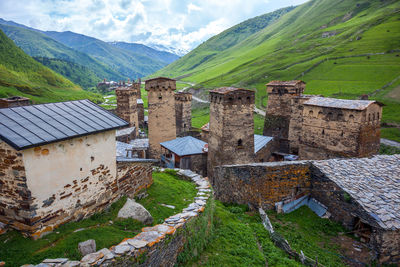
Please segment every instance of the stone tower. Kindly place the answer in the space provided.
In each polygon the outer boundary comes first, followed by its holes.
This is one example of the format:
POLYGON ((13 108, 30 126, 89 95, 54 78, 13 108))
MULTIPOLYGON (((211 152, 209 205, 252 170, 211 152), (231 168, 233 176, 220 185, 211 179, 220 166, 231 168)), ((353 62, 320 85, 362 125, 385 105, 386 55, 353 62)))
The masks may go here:
POLYGON ((117 106, 116 111, 117 115, 128 122, 129 122, 130 127, 136 127, 136 134, 138 134, 139 123, 138 122, 137 99, 137 90, 133 87, 120 87, 115 90, 117 101, 117 106))
POLYGON ((160 143, 166 141, 172 140, 176 138, 176 125, 175 102, 175 95, 174 91, 176 88, 176 81, 172 79, 161 77, 150 79, 145 82, 145 88, 148 93, 148 119, 149 153, 151 158, 160 159, 161 149, 160 143))
POLYGON ((139 126, 144 127, 144 103, 141 97, 141 80, 139 77, 138 82, 135 82, 133 78, 132 83, 133 90, 134 89, 137 93, 137 104, 138 120, 139 126))
POLYGON ((272 81, 265 86, 267 86, 268 102, 265 119, 263 135, 275 137, 279 144, 279 150, 282 152, 289 153, 289 128, 292 110, 291 104, 293 99, 301 96, 304 91, 305 85, 303 81, 296 80, 292 81, 272 81))
POLYGON ((191 109, 192 93, 178 92, 176 93, 175 94, 175 100, 176 122, 176 135, 178 136, 185 132, 186 132, 190 131, 191 127, 191 109))
POLYGON ((208 146, 208 163, 207 172, 213 183, 213 167, 228 164, 240 164, 249 163, 254 161, 254 124, 253 115, 255 99, 255 95, 254 91, 240 88, 228 87, 223 87, 210 91, 210 116, 208 146))

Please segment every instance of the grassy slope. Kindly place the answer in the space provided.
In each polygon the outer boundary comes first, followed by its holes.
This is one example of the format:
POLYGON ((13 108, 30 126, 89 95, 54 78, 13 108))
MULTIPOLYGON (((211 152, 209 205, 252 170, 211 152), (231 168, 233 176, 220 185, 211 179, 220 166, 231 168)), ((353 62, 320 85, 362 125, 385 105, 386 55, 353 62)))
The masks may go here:
MULTIPOLYGON (((0 237, 0 259, 6 262, 6 266, 20 266, 27 263, 38 263, 47 258, 54 258, 67 257, 71 259, 79 260, 81 256, 77 248, 79 242, 89 239, 95 239, 97 248, 110 247, 118 243, 125 238, 135 236, 145 226, 141 223, 132 219, 117 219, 118 210, 124 205, 126 198, 122 199, 113 204, 109 210, 95 215, 82 221, 69 223, 61 226, 54 232, 36 241, 22 237, 22 235, 16 231, 8 232, 0 237), (78 229, 82 231, 74 232, 78 229)), ((152 214, 154 220, 154 224, 158 224, 168 217, 180 211, 185 207, 193 200, 196 193, 195 185, 190 182, 176 179, 175 176, 168 173, 153 173, 154 183, 147 191, 149 196, 141 200, 137 200, 152 214), (161 203, 175 205, 176 209, 172 209, 158 205, 161 203)))
MULTIPOLYGON (((256 32, 237 44, 224 50, 219 51, 208 60, 203 60, 211 53, 206 44, 214 39, 209 40, 182 58, 156 73, 155 75, 166 75, 197 83, 199 89, 209 89, 226 85, 241 86, 257 90, 256 105, 262 108, 266 103, 265 82, 276 79, 285 80, 302 79, 307 82, 306 93, 324 94, 328 96, 355 98, 364 93, 373 93, 398 77, 400 70, 400 57, 396 56, 399 52, 368 57, 364 54, 387 52, 394 49, 400 49, 400 1, 360 1, 356 3, 349 0, 312 0, 294 9, 260 31, 256 32), (336 31, 336 36, 322 38, 322 33, 336 31), (333 61, 334 57, 351 57, 333 61)), ((389 87, 378 94, 372 94, 373 97, 385 103, 383 121, 400 123, 400 99, 390 98, 386 95, 393 89, 389 87)))
POLYGON ((19 48, 0 30, 0 97, 6 97, 14 95, 27 96, 37 103, 63 101, 67 100, 88 98, 94 101, 100 101, 100 96, 92 93, 85 92, 81 88, 65 78, 40 64, 26 54, 19 48))
MULTIPOLYGON (((40 32, 15 26, 0 24, 0 27, 8 37, 14 41, 16 45, 23 49, 25 53, 33 57, 42 57, 63 60, 77 64, 79 64, 80 69, 85 68, 90 69, 90 71, 84 70, 86 71, 80 70, 82 76, 87 75, 96 76, 96 82, 88 86, 84 83, 80 83, 75 80, 75 82, 86 88, 95 85, 104 78, 116 80, 120 80, 124 77, 114 70, 92 58, 86 54, 75 50, 51 38, 40 32)), ((67 68, 71 73, 76 71, 73 66, 68 66, 68 64, 64 64, 64 68, 67 68)), ((49 64, 47 66, 58 72, 57 68, 52 68, 55 64, 49 64)), ((65 76, 71 80, 73 80, 74 75, 69 76, 65 76)))
MULTIPOLYGON (((302 266, 301 264, 290 258, 281 250, 272 243, 268 233, 264 228, 258 215, 253 212, 247 212, 245 206, 230 205, 226 205, 216 200, 216 206, 214 218, 214 227, 213 238, 203 253, 198 257, 194 258, 194 262, 189 262, 187 266, 294 266, 302 266)), ((316 255, 319 262, 325 266, 345 266, 344 262, 340 259, 340 252, 337 245, 331 239, 344 230, 341 226, 326 219, 321 219, 305 206, 289 214, 277 214, 274 212, 268 212, 275 230, 283 235, 288 240, 292 247, 298 251, 303 250, 306 256, 315 259, 316 255)))

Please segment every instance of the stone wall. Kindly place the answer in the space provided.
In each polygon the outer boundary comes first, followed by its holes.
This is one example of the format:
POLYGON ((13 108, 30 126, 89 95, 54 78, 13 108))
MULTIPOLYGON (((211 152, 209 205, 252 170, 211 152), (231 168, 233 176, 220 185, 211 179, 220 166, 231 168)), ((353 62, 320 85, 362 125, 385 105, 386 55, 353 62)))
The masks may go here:
POLYGON ((229 165, 216 167, 213 187, 215 192, 215 197, 223 202, 243 204, 249 204, 255 207, 261 206, 268 209, 273 208, 276 202, 292 199, 293 200, 306 194, 310 193, 311 180, 310 173, 310 163, 299 161, 294 163, 288 162, 260 163, 241 165, 229 165))
POLYGON ((198 193, 193 203, 192 203, 180 213, 176 214, 165 219, 163 223, 150 227, 143 228, 141 233, 132 238, 126 238, 120 243, 108 249, 104 248, 94 253, 88 254, 79 261, 71 261, 61 258, 52 260, 48 258, 41 263, 52 263, 57 266, 76 266, 78 267, 89 266, 167 266, 182 265, 192 258, 194 254, 199 254, 205 247, 211 236, 213 224, 214 204, 211 187, 207 179, 187 170, 179 170, 178 175, 185 179, 191 180, 197 185, 198 193))
POLYGON ((26 231, 26 224, 29 224, 29 220, 32 216, 30 209, 30 205, 32 201, 31 197, 31 193, 27 186, 26 180, 26 176, 22 153, 17 151, 13 148, 4 142, 0 141, 0 222, 7 223, 26 231))
POLYGON ((114 188, 115 192, 114 194, 119 195, 119 194, 129 196, 127 197, 133 198, 139 191, 152 185, 153 181, 152 176, 152 167, 157 161, 153 160, 139 159, 117 159, 117 179, 118 187, 114 188))
POLYGON ((291 99, 291 114, 289 124, 288 136, 289 144, 289 153, 298 155, 299 150, 300 142, 302 134, 303 114, 303 110, 304 108, 303 103, 312 97, 313 96, 302 95, 291 99))
POLYGON ((379 263, 383 264, 387 264, 400 265, 400 231, 398 228, 397 230, 387 231, 378 230, 373 233, 370 243, 376 250, 378 254, 379 263))
POLYGON ((262 148, 256 153, 255 157, 255 161, 258 162, 267 162, 271 160, 271 158, 272 152, 276 150, 277 144, 275 140, 272 140, 269 142, 262 148))

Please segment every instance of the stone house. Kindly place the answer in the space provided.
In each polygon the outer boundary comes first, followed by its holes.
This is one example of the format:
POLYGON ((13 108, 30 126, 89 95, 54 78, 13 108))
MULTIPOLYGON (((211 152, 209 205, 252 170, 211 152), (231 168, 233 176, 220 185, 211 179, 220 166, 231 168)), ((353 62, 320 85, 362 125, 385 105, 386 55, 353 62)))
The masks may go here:
POLYGON ((171 140, 176 138, 176 123, 175 100, 176 81, 175 80, 163 77, 150 79, 145 81, 145 88, 148 93, 148 126, 149 148, 150 158, 160 159, 161 149, 160 143, 171 140))
POLYGON ((22 106, 26 106, 30 105, 30 99, 25 97, 17 96, 12 96, 14 97, 4 98, 0 98, 0 108, 8 108, 22 106))
POLYGON ((245 204, 255 208, 260 207, 271 209, 282 203, 292 203, 302 200, 312 199, 323 208, 317 214, 341 223, 348 229, 360 237, 360 241, 369 246, 375 253, 380 264, 400 264, 400 155, 379 155, 369 158, 333 159, 313 161, 296 161, 255 163, 217 166, 214 170, 214 193, 216 198, 224 202, 245 204))
POLYGON ((362 157, 376 154, 379 149, 380 141, 380 121, 382 113, 382 104, 375 101, 361 100, 348 100, 328 98, 315 95, 304 95, 305 82, 297 81, 273 81, 267 84, 268 102, 265 119, 264 130, 264 135, 273 136, 279 145, 276 152, 285 154, 289 153, 299 155, 301 159, 322 159, 338 157, 362 157))
POLYGON ((370 158, 339 159, 320 161, 313 161, 312 166, 311 185, 311 196, 326 206, 331 214, 331 219, 342 223, 346 228, 351 230, 360 237, 361 241, 368 244, 375 252, 380 263, 391 264, 400 264, 400 155, 386 156, 381 155, 370 158))
POLYGON ((203 142, 208 142, 209 134, 209 122, 205 124, 201 127, 201 140, 205 141, 203 142))
POLYGON ((169 168, 174 168, 189 169, 195 172, 204 176, 207 174, 207 157, 208 147, 207 143, 201 140, 195 138, 191 136, 183 137, 161 143, 162 152, 161 159, 162 165, 169 168))
POLYGON ((380 145, 380 120, 382 116, 382 106, 379 102, 366 100, 349 100, 318 97, 313 97, 304 102, 302 130, 299 151, 299 155, 301 159, 324 159, 342 157, 364 157, 371 156, 378 153, 380 145))
POLYGON ((142 188, 150 185, 152 181, 151 174, 151 163, 118 163, 115 154, 116 148, 115 133, 117 129, 128 126, 127 122, 87 100, 65 102, 0 109, 0 221, 34 238, 38 238, 51 231, 60 224, 73 220, 84 218, 107 207, 122 195, 127 194, 133 194, 142 188))
POLYGON ((272 153, 275 149, 276 144, 273 137, 266 136, 254 134, 254 144, 255 162, 266 162, 270 160, 272 153))

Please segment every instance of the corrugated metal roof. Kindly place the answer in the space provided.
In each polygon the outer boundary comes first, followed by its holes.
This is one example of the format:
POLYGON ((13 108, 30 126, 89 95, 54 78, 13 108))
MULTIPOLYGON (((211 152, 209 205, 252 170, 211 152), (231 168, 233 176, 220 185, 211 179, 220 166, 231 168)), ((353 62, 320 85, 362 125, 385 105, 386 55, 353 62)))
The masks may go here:
POLYGON ((205 142, 190 136, 185 136, 187 137, 178 138, 168 141, 160 143, 163 147, 167 149, 180 156, 199 154, 205 153, 203 151, 204 146, 208 143, 205 142))
POLYGON ((367 108, 370 104, 375 103, 381 105, 381 104, 375 101, 365 100, 355 100, 339 99, 323 97, 313 97, 303 103, 305 104, 303 105, 310 105, 324 107, 340 108, 344 109, 363 110, 367 108))
POLYGON ((260 150, 268 143, 273 140, 273 137, 266 136, 260 135, 255 134, 254 137, 254 150, 256 154, 259 150, 260 150))
POLYGON ((144 104, 143 100, 141 99, 137 99, 137 104, 144 104))
POLYGON ((59 141, 76 137, 105 131, 120 128, 128 125, 128 123, 120 118, 88 100, 74 101, 44 104, 10 108, 0 109, 0 138, 16 149, 20 150, 59 141))

